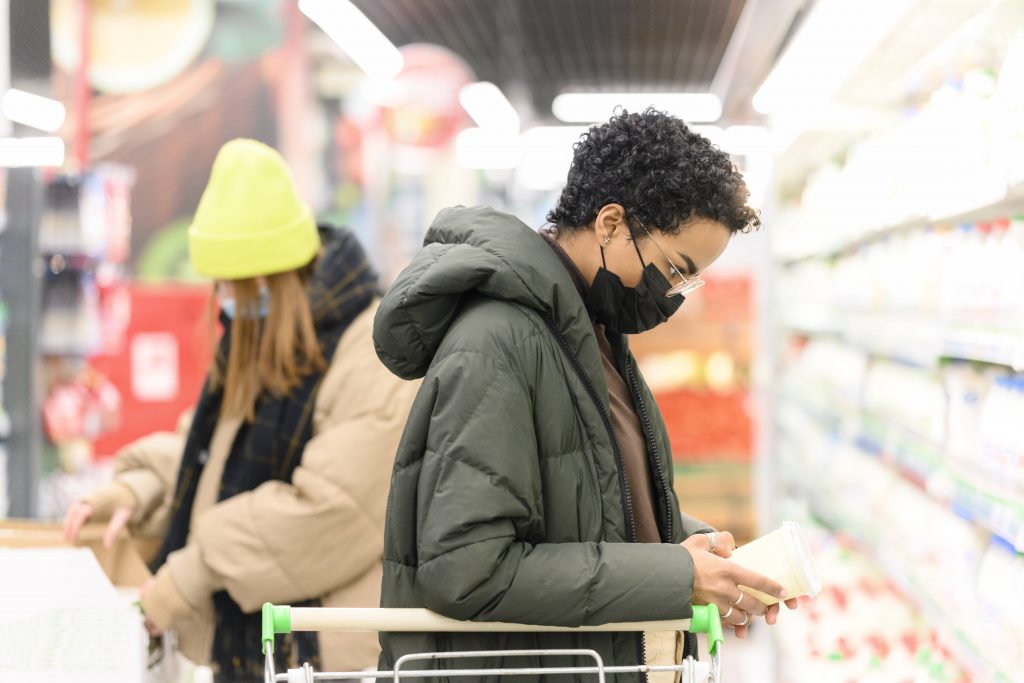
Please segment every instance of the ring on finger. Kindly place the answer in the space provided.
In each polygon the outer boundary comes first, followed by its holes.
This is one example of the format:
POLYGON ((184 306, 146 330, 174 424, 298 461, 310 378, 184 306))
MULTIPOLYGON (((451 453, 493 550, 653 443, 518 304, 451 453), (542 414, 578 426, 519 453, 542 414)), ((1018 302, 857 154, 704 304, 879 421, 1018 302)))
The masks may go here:
POLYGON ((718 536, 717 532, 709 532, 707 535, 709 543, 708 553, 715 553, 717 549, 718 545, 718 536))
POLYGON ((734 601, 729 604, 733 606, 738 606, 742 601, 746 594, 741 590, 740 590, 738 598, 734 601))
POLYGON ((735 609, 735 605, 731 605, 728 610, 728 611, 724 613, 720 618, 724 620, 729 618, 733 613, 735 609))
POLYGON ((746 626, 750 623, 751 619, 751 615, 749 613, 743 612, 744 616, 744 621, 736 625, 736 626, 741 627, 746 626))

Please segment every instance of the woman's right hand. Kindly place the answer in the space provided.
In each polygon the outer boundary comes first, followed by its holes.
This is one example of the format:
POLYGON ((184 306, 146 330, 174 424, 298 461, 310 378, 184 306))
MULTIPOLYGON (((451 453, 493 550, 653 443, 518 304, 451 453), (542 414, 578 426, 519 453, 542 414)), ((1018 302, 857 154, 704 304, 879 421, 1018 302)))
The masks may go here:
MULTIPOLYGON (((93 515, 93 505, 85 501, 80 501, 73 504, 67 512, 64 521, 64 535, 66 540, 70 542, 77 541, 80 531, 93 515)), ((108 549, 112 547, 118 536, 132 518, 135 511, 133 507, 121 506, 114 509, 103 536, 103 545, 108 549)))
POLYGON ((710 540, 707 534, 694 534, 681 544, 692 554, 694 568, 694 583, 691 600, 695 604, 714 604, 718 606, 725 625, 735 629, 737 637, 744 638, 750 623, 753 619, 763 617, 769 612, 768 607, 758 599, 742 591, 739 586, 747 587, 785 600, 787 596, 782 585, 769 578, 742 567, 726 559, 733 549, 726 544, 719 545, 714 553, 710 552, 710 540))

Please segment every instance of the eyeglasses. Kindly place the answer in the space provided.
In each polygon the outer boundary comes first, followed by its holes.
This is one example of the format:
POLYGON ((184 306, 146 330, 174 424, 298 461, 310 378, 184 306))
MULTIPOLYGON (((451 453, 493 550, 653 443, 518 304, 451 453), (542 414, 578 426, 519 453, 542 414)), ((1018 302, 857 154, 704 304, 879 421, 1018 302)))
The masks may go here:
POLYGON ((685 296, 705 285, 705 282, 696 275, 688 278, 672 261, 658 243, 643 223, 640 223, 641 227, 649 238, 655 245, 658 250, 669 264, 670 274, 678 277, 680 282, 672 286, 664 295, 670 297, 677 296, 685 296))

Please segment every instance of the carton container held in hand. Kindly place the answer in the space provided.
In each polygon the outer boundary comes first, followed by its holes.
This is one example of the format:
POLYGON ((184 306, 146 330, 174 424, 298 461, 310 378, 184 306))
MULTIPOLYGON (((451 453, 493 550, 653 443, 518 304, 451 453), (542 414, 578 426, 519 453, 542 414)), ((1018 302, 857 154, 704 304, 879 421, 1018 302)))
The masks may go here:
MULTIPOLYGON (((822 591, 821 583, 814 565, 809 547, 797 523, 787 520, 780 528, 735 550, 730 560, 744 567, 775 580, 787 590, 787 599, 806 596, 813 598, 822 591)), ((779 599, 742 585, 744 591, 768 605, 778 603, 779 599)))

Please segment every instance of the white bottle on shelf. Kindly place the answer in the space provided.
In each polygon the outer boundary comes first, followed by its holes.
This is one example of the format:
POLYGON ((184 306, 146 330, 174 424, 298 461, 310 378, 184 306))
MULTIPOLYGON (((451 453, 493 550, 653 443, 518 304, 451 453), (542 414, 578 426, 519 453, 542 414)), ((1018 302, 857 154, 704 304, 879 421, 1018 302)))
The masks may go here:
POLYGON ((999 71, 995 98, 996 108, 996 138, 994 145, 998 161, 1002 166, 1008 184, 1012 186, 1024 182, 1024 31, 1020 31, 1010 42, 1007 52, 999 71))

